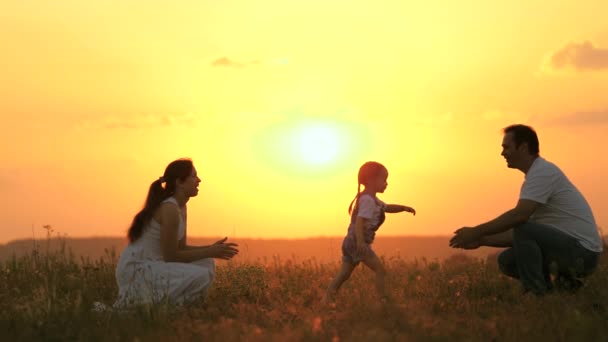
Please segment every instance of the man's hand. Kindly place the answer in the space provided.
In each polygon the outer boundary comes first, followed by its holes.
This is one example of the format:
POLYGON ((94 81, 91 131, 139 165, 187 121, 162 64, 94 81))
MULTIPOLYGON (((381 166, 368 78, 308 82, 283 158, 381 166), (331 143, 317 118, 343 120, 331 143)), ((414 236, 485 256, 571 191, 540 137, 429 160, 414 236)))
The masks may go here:
POLYGON ((466 250, 470 250, 479 248, 481 245, 481 241, 479 238, 478 240, 471 242, 465 245, 458 247, 466 250))
POLYGON ((470 227, 464 227, 459 229, 454 232, 455 236, 450 239, 449 245, 454 248, 473 249, 478 248, 480 245, 479 239, 482 237, 481 233, 479 229, 470 227))

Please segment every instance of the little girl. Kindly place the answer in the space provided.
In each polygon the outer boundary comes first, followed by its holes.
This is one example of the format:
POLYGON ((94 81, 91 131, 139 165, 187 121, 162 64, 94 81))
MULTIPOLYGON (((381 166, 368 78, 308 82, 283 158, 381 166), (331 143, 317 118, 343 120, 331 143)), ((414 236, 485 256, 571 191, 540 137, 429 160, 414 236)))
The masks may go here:
POLYGON ((357 194, 349 206, 348 212, 351 216, 350 224, 342 245, 342 264, 339 273, 329 286, 324 299, 326 303, 333 302, 336 294, 340 287, 350 276, 355 267, 361 262, 374 271, 376 276, 376 288, 381 299, 386 301, 385 279, 385 270, 380 260, 371 247, 376 232, 385 220, 385 213, 409 212, 415 215, 415 210, 407 206, 395 204, 386 204, 376 197, 376 193, 383 193, 387 186, 388 170, 382 164, 371 161, 363 164, 360 168, 358 174, 358 187, 357 194), (365 187, 361 192, 361 184, 365 187))

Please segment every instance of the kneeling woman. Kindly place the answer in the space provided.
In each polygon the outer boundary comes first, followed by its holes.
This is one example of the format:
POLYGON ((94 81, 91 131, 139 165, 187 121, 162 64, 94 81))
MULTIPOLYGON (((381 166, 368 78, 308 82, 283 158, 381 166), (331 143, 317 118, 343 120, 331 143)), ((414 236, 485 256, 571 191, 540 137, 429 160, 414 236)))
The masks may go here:
POLYGON ((151 184, 144 208, 135 216, 128 233, 129 243, 120 256, 116 272, 116 278, 119 290, 119 296, 114 306, 121 307, 137 304, 147 304, 165 302, 180 304, 191 302, 206 296, 215 274, 214 258, 229 260, 239 252, 235 243, 226 243, 226 238, 208 246, 187 246, 187 213, 186 204, 190 198, 198 195, 198 187, 201 181, 190 159, 179 159, 172 162, 167 166, 163 176, 151 184))

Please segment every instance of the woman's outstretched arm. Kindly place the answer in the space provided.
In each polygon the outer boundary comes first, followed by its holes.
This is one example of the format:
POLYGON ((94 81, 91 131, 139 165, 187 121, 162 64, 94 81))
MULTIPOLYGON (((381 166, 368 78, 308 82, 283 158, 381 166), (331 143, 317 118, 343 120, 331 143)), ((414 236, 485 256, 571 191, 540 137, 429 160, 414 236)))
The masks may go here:
POLYGON ((192 246, 185 247, 185 238, 178 241, 177 237, 180 219, 180 213, 177 207, 171 204, 163 204, 160 208, 159 222, 161 227, 161 235, 160 237, 161 249, 164 261, 169 262, 190 262, 206 258, 216 258, 228 260, 235 256, 238 253, 237 244, 233 243, 226 243, 226 238, 208 246, 202 246, 198 247, 192 246))

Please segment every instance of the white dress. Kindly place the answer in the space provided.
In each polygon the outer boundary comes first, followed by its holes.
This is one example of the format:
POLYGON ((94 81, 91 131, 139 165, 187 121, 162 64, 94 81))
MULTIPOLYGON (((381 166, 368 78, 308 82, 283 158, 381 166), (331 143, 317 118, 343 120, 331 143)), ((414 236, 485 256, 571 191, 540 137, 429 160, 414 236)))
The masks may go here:
MULTIPOLYGON (((123 307, 135 304, 151 304, 166 301, 175 304, 183 304, 206 296, 215 274, 215 266, 213 258, 208 258, 195 261, 191 263, 165 262, 162 256, 160 242, 160 224, 151 218, 150 223, 145 227, 142 236, 133 243, 129 244, 120 255, 115 275, 119 290, 119 296, 113 307, 123 307)), ((178 232, 178 240, 183 239, 185 232, 185 223, 181 214, 178 232)), ((175 198, 171 197, 162 202, 170 202, 178 205, 175 198)))

